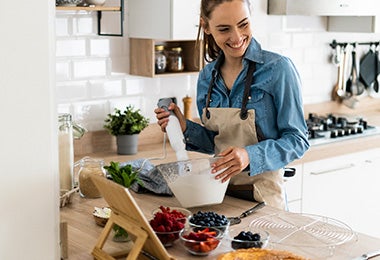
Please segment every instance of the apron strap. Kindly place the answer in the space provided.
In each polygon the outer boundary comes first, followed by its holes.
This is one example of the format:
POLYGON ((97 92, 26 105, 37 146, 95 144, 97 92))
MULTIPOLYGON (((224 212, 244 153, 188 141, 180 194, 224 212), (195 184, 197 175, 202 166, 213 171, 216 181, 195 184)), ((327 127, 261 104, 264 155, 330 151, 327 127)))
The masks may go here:
POLYGON ((256 64, 255 62, 251 62, 249 63, 248 72, 247 70, 245 85, 243 97, 241 110, 240 114, 240 118, 245 121, 248 117, 248 111, 246 107, 248 100, 250 97, 250 91, 251 85, 253 81, 253 74, 256 68, 256 64))
MULTIPOLYGON (((249 65, 248 70, 246 76, 245 86, 243 95, 242 104, 240 115, 241 120, 246 120, 248 117, 248 111, 246 107, 247 105, 248 99, 250 99, 250 89, 253 82, 253 74, 256 68, 256 63, 254 62, 249 62, 249 65)), ((206 116, 209 120, 210 116, 210 113, 208 109, 211 101, 211 95, 216 77, 217 75, 217 71, 219 71, 220 67, 221 64, 225 57, 221 57, 217 62, 214 67, 215 69, 212 73, 212 79, 209 84, 207 96, 205 109, 206 113, 206 116)))
POLYGON ((210 82, 208 87, 208 91, 207 95, 206 104, 205 108, 206 114, 207 119, 210 119, 210 113, 208 109, 211 101, 211 95, 214 84, 217 74, 219 71, 221 64, 224 60, 224 56, 222 53, 220 57, 215 64, 214 69, 216 69, 212 71, 212 78, 210 82))

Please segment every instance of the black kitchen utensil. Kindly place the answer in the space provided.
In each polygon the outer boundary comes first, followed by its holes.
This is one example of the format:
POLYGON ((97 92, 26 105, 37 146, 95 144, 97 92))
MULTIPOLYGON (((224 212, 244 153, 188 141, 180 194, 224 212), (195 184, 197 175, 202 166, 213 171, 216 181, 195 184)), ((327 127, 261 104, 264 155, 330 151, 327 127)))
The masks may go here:
POLYGON ((378 59, 373 49, 374 49, 374 45, 371 45, 370 49, 363 57, 360 62, 360 79, 367 89, 368 89, 375 80, 377 74, 376 67, 376 66, 380 67, 378 59))
POLYGON ((228 217, 229 222, 230 220, 230 225, 240 224, 239 223, 241 222, 241 218, 243 218, 253 213, 259 209, 265 206, 266 205, 265 202, 261 202, 259 203, 253 207, 242 213, 240 216, 236 217, 228 217))
POLYGON ((357 69, 356 54, 356 47, 355 45, 351 53, 352 58, 352 62, 351 71, 350 75, 346 83, 346 92, 350 93, 349 94, 354 96, 362 94, 364 91, 365 90, 362 82, 359 81, 358 68, 357 69))
POLYGON ((379 89, 379 85, 378 74, 380 73, 379 68, 380 70, 379 59, 379 50, 378 46, 376 46, 375 55, 375 76, 373 88, 376 93, 378 93, 379 89))

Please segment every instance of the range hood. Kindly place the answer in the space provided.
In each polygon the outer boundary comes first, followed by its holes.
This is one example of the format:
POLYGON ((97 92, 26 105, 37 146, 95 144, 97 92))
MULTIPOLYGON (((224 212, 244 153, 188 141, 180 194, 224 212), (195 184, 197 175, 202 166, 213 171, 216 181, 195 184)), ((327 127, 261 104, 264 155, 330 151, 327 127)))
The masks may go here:
POLYGON ((292 15, 315 16, 375 16, 379 14, 380 6, 380 0, 268 0, 268 14, 277 15, 292 15))

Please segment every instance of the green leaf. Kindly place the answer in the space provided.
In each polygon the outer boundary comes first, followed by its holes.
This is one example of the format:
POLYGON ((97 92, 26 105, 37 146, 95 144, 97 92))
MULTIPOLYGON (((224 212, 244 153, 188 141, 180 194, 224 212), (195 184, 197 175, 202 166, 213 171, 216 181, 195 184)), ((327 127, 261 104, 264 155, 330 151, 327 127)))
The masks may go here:
POLYGON ((113 162, 111 161, 109 166, 104 166, 104 170, 105 168, 111 176, 113 180, 114 181, 119 184, 124 186, 124 187, 128 188, 136 182, 140 185, 144 186, 141 180, 138 176, 138 171, 134 171, 132 167, 132 165, 128 164, 122 167, 121 168, 119 162, 113 162))
POLYGON ((137 134, 147 127, 149 123, 149 119, 142 115, 139 109, 133 109, 135 108, 129 104, 123 112, 115 108, 113 114, 107 114, 107 119, 106 117, 104 127, 110 134, 115 135, 128 135, 137 134))

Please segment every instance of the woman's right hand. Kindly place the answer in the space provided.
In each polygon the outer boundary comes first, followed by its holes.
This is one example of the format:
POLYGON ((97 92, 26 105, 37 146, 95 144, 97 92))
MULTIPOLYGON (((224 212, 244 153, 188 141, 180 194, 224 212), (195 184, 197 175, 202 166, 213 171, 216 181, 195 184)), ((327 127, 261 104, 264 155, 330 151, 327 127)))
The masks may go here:
POLYGON ((181 127, 183 133, 186 129, 186 119, 182 113, 180 109, 175 103, 171 103, 168 108, 170 110, 169 111, 164 110, 166 109, 161 108, 157 108, 153 111, 156 113, 156 118, 158 119, 157 123, 160 127, 163 132, 166 132, 166 127, 168 123, 170 114, 170 111, 173 111, 179 120, 181 127))

